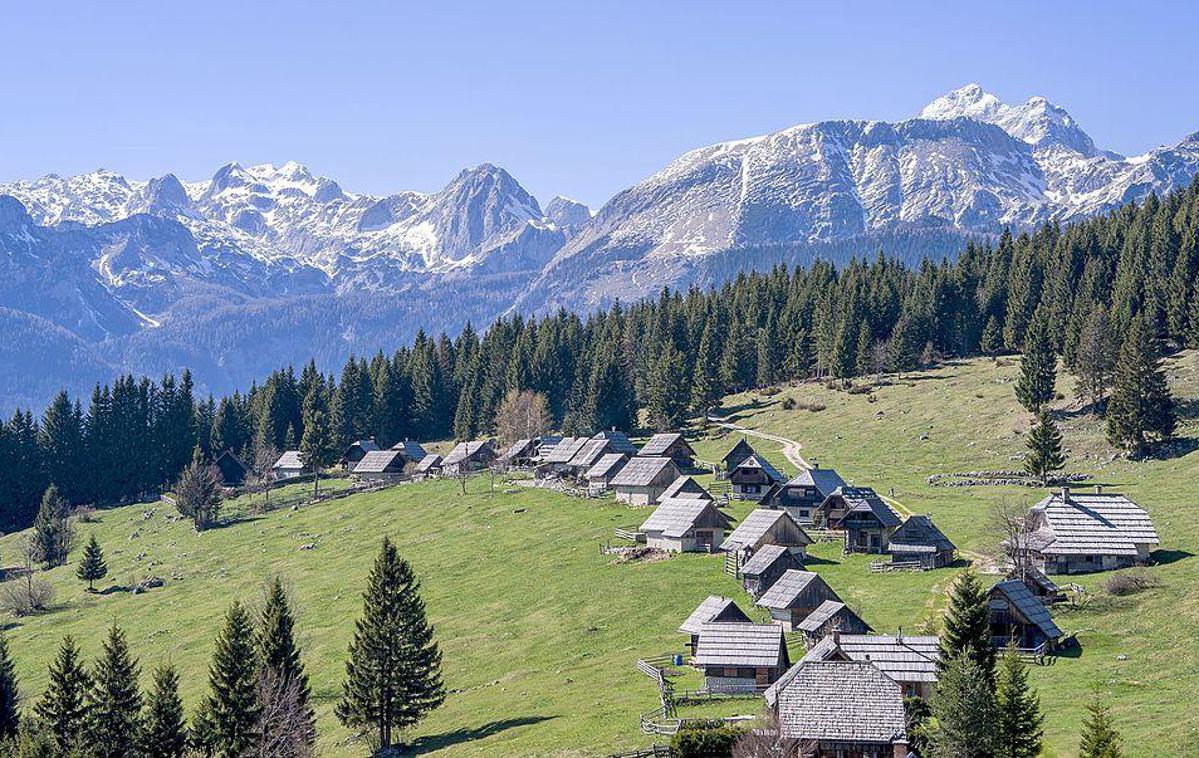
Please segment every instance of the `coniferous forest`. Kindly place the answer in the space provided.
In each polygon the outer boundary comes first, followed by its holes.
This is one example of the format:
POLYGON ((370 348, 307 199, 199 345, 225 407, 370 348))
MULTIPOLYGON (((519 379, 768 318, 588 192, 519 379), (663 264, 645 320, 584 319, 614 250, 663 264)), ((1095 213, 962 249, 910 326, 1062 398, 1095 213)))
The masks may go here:
POLYGON ((909 370, 944 358, 1022 352, 1028 339, 1047 344, 1101 398, 1113 380, 1111 364, 1131 332, 1142 347, 1148 330, 1155 353, 1199 345, 1199 181, 1189 188, 1121 208, 1105 216, 967 244, 953 260, 908 266, 879 252, 838 268, 822 261, 800 269, 739 274, 716 290, 663 291, 657 299, 613 306, 585 317, 563 311, 543 318, 501 317, 482 334, 469 326, 455 338, 421 334, 391 355, 349 359, 338 375, 325 375, 313 364, 279 369, 249 389, 223 398, 198 397, 187 372, 154 380, 127 376, 95 389, 87 400, 59 394, 40 416, 24 409, 0 424, 0 530, 14 530, 31 524, 45 489, 52 483, 72 503, 111 504, 139 499, 176 480, 198 447, 209 457, 231 449, 246 459, 300 446, 306 417, 328 417, 336 445, 372 435, 383 446, 405 439, 471 438, 493 432, 497 409, 508 390, 532 390, 545 396, 554 425, 566 433, 637 427, 641 408, 651 427, 669 428, 712 407, 728 392, 814 376, 846 380, 869 374, 909 370))

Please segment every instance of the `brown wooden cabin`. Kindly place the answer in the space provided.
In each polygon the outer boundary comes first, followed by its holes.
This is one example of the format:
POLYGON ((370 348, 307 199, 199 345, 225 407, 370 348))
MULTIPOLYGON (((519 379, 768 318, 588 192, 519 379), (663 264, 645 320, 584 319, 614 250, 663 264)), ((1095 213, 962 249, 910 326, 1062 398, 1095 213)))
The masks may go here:
POLYGON ((754 598, 759 597, 773 585, 783 574, 792 569, 803 570, 804 566, 801 558, 789 548, 778 545, 763 545, 740 568, 739 572, 743 587, 754 598))
POLYGON ((230 450, 226 450, 217 457, 214 463, 220 474, 222 487, 240 487, 244 482, 248 472, 247 466, 230 450))
POLYGON ((840 601, 840 597, 836 593, 821 577, 813 572, 801 570, 788 570, 767 590, 757 600, 755 604, 768 610, 772 619, 788 631, 795 631, 800 623, 827 600, 840 601))
POLYGON ((1062 634, 1045 605, 1031 592, 1025 583, 1017 579, 1009 579, 998 583, 992 587, 988 594, 992 643, 997 648, 1004 648, 1010 640, 1015 642, 1018 648, 1026 650, 1042 649, 1047 652, 1053 650, 1062 634))
POLYGON ((891 536, 887 547, 893 561, 919 561, 924 568, 940 568, 950 565, 955 560, 956 546, 933 522, 930 515, 911 515, 891 536))
POLYGON ((873 489, 866 487, 840 487, 826 498, 814 515, 814 523, 825 528, 845 531, 845 552, 877 553, 882 554, 887 552, 891 536, 901 523, 899 516, 885 504, 873 489))
POLYGON ((685 471, 695 469, 695 451, 683 436, 678 433, 659 433, 652 436, 638 452, 637 456, 648 457, 668 457, 672 459, 681 471, 685 471))
POLYGON ((704 672, 706 690, 716 692, 760 692, 778 679, 790 665, 785 637, 781 628, 772 624, 740 623, 709 623, 701 626, 692 663, 704 672))

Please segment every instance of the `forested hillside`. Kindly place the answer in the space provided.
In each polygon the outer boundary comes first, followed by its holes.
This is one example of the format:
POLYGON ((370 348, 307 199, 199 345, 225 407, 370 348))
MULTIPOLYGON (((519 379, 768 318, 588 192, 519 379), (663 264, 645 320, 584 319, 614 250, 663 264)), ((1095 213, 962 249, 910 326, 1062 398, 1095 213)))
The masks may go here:
POLYGON ((321 375, 312 363, 302 370, 280 369, 250 390, 217 400, 195 398, 188 376, 151 381, 129 377, 95 390, 86 408, 76 399, 60 395, 39 420, 31 411, 18 412, 0 431, 0 518, 8 528, 29 524, 44 486, 54 481, 76 502, 109 503, 132 499, 174 479, 196 444, 209 454, 230 448, 250 458, 257 451, 293 448, 303 436, 304 401, 329 410, 337 442, 373 435, 384 445, 405 438, 467 438, 492 432, 497 409, 508 390, 527 389, 545 394, 553 424, 566 432, 637 427, 639 408, 655 428, 672 428, 690 414, 705 410, 730 391, 816 375, 844 379, 883 370, 900 371, 947 357, 1022 351, 1029 328, 1037 324, 1072 371, 1088 358, 1082 335, 1098 323, 1117 345, 1137 318, 1144 319, 1165 350, 1199 343, 1199 182, 1187 189, 1121 208, 1103 217, 1062 226, 1048 224, 1029 234, 1004 233, 995 244, 970 244, 953 260, 909 266, 880 254, 839 268, 821 261, 801 269, 742 274, 716 291, 663 292, 657 299, 612 307, 584 318, 563 311, 544 319, 502 318, 481 334, 468 326, 456 339, 422 335, 390 355, 351 359, 338 377, 321 375), (107 473, 82 489, 73 473, 85 468, 107 473))

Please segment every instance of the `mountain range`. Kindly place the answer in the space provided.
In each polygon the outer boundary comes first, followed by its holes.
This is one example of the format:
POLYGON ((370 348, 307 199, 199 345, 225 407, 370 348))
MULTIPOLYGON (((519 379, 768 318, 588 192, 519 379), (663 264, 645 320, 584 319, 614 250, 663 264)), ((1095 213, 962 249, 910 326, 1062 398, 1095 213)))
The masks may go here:
POLYGON ((952 255, 966 237, 1087 216, 1189 183, 1199 169, 1199 133, 1132 158, 1099 148, 1066 111, 1040 97, 1011 106, 972 84, 930 102, 917 117, 898 122, 841 120, 799 125, 775 133, 694 149, 610 200, 596 211, 560 196, 542 206, 504 169, 488 164, 462 171, 437 193, 402 191, 386 196, 356 194, 296 163, 222 166, 209 179, 188 183, 171 174, 141 182, 107 171, 0 184, 0 326, 11 336, 0 349, 0 408, 39 406, 62 385, 78 392, 123 370, 154 375, 190 367, 202 389, 224 391, 243 386, 281 364, 313 357, 326 369, 340 364, 349 353, 367 354, 408 342, 417 330, 456 332, 468 319, 482 325, 504 312, 538 313, 561 307, 581 311, 654 293, 663 286, 712 285, 746 268, 868 253, 879 248, 904 259, 952 255))

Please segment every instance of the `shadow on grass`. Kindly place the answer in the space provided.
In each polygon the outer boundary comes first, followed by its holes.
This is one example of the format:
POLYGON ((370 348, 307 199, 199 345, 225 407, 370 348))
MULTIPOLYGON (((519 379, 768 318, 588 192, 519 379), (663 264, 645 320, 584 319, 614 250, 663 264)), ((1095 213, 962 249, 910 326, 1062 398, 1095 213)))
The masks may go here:
POLYGON ((839 565, 841 562, 834 559, 822 558, 808 554, 802 559, 802 563, 806 566, 811 565, 839 565))
POLYGON ((486 738, 512 728, 536 724, 556 718, 558 716, 523 716, 494 721, 477 728, 461 728, 440 734, 420 737, 407 747, 405 754, 419 755, 449 748, 473 741, 486 738))
POLYGON ((205 531, 222 529, 256 521, 263 520, 266 516, 258 514, 248 514, 242 515, 234 516, 220 520, 206 528, 205 531))
POLYGON ((721 417, 726 421, 730 423, 735 423, 746 413, 760 410, 773 405, 777 404, 780 400, 773 399, 766 401, 759 399, 755 399, 751 401, 735 405, 721 407, 713 410, 712 415, 721 417))
POLYGON ((1181 437, 1159 443, 1147 452, 1143 457, 1147 460, 1156 460, 1163 461, 1181 458, 1199 449, 1199 438, 1193 437, 1181 437))
POLYGON ((1151 560, 1157 565, 1167 565, 1188 558, 1194 557, 1193 553, 1183 550, 1154 550, 1150 556, 1151 560))

